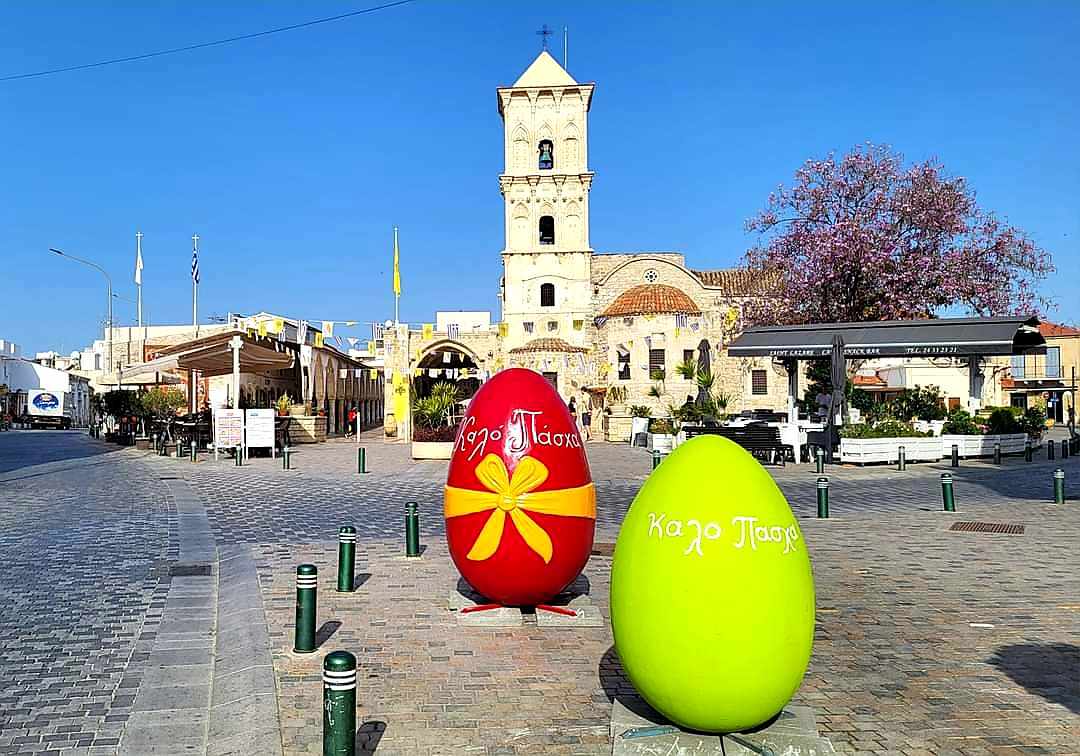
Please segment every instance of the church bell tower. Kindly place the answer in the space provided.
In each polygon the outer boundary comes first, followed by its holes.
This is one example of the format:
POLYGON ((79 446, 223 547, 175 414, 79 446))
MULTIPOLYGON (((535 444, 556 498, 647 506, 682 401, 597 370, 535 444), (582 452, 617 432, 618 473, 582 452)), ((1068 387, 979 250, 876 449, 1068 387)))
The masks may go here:
POLYGON ((539 338, 560 339, 574 346, 587 346, 585 322, 591 311, 590 271, 592 250, 589 239, 589 196, 593 175, 588 169, 588 117, 594 85, 577 83, 547 50, 542 51, 512 86, 498 88, 498 109, 504 123, 505 169, 498 179, 504 202, 505 245, 502 254, 504 266, 502 317, 508 328, 504 348, 511 349, 539 338))

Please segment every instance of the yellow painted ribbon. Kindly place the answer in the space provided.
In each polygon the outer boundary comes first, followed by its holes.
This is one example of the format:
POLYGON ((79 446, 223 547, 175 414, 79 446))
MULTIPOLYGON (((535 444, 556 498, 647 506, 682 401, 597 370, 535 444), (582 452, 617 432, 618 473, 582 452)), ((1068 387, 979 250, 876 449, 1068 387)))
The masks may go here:
POLYGON ((489 454, 478 463, 475 471, 478 479, 489 490, 483 491, 445 486, 444 515, 449 518, 491 510, 491 513, 467 556, 471 561, 487 560, 495 553, 501 541, 507 514, 528 546, 547 563, 552 559, 553 548, 550 536, 527 512, 594 519, 596 515, 595 489, 592 483, 573 488, 544 491, 535 491, 549 476, 548 468, 537 459, 527 456, 520 461, 511 478, 502 459, 494 454, 489 454))

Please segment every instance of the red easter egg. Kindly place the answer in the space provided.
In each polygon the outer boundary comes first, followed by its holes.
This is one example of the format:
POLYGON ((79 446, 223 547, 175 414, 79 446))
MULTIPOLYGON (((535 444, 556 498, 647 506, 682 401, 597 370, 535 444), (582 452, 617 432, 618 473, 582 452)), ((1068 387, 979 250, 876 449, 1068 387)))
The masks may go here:
POLYGON ((579 575, 590 557, 595 530, 595 493, 582 441, 567 406, 546 379, 531 370, 517 368, 501 371, 481 387, 471 402, 460 429, 450 462, 445 497, 446 532, 450 554, 463 577, 475 590, 492 601, 509 606, 532 606, 550 601, 579 575))

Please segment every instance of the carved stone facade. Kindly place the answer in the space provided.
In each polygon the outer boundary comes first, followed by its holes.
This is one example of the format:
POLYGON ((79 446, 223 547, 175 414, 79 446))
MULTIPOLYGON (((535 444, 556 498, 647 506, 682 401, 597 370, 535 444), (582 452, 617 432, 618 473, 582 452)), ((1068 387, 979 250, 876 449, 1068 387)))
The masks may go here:
MULTIPOLYGON (((595 84, 576 82, 547 51, 541 53, 512 86, 498 88, 498 110, 504 125, 504 169, 498 180, 504 203, 503 277, 500 288, 501 320, 486 336, 442 333, 430 329, 389 328, 386 335, 387 410, 408 439, 411 398, 422 394, 415 382, 430 375, 471 373, 429 365, 431 355, 453 350, 481 379, 505 367, 522 366, 544 373, 565 399, 576 397, 579 407, 593 408, 595 433, 605 424, 629 431, 629 405, 648 405, 656 417, 666 415, 668 405, 679 405, 698 391, 695 383, 676 374, 676 365, 707 350, 716 390, 729 398, 728 410, 787 409, 787 374, 769 360, 730 358, 725 347, 737 334, 742 306, 752 291, 752 282, 742 270, 697 271, 687 268, 683 254, 673 252, 595 253, 590 242, 589 198, 594 176, 588 165, 588 120, 595 84), (625 390, 625 399, 614 403, 607 421, 601 422, 605 394, 615 386, 625 390)), ((608 436, 617 439, 624 435, 620 429, 608 436)))

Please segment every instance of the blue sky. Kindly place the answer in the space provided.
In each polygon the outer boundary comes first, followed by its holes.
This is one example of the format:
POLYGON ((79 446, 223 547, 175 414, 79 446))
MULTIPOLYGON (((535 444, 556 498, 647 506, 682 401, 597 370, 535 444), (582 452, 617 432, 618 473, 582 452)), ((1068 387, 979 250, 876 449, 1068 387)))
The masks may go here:
MULTIPOLYGON (((391 227, 401 226, 403 319, 427 322, 441 309, 496 309, 503 227, 497 180, 503 154, 494 87, 512 83, 537 53, 540 24, 570 28, 569 70, 578 80, 598 82, 591 113, 592 242, 596 251, 679 250, 698 268, 733 266, 752 242, 743 225, 804 160, 868 141, 890 144, 914 161, 937 155, 951 174, 966 176, 983 204, 1024 229, 1053 254, 1059 270, 1044 291, 1059 303, 1056 320, 1080 321, 1080 84, 1080 3, 584 3, 426 2, 232 45, 74 73, 0 83, 0 253, 3 287, 0 335, 30 350, 77 348, 98 335, 105 302, 101 275, 46 252, 53 245, 107 266, 119 294, 133 299, 134 233, 144 232, 144 306, 152 323, 190 320, 190 236, 200 234, 202 316, 264 309, 311 319, 381 320, 393 315, 390 282, 391 227)), ((366 7, 365 1, 288 3, 76 3, 54 1, 3 5, 0 76, 202 42, 366 7)), ((117 302, 116 320, 133 322, 134 305, 117 302)))

